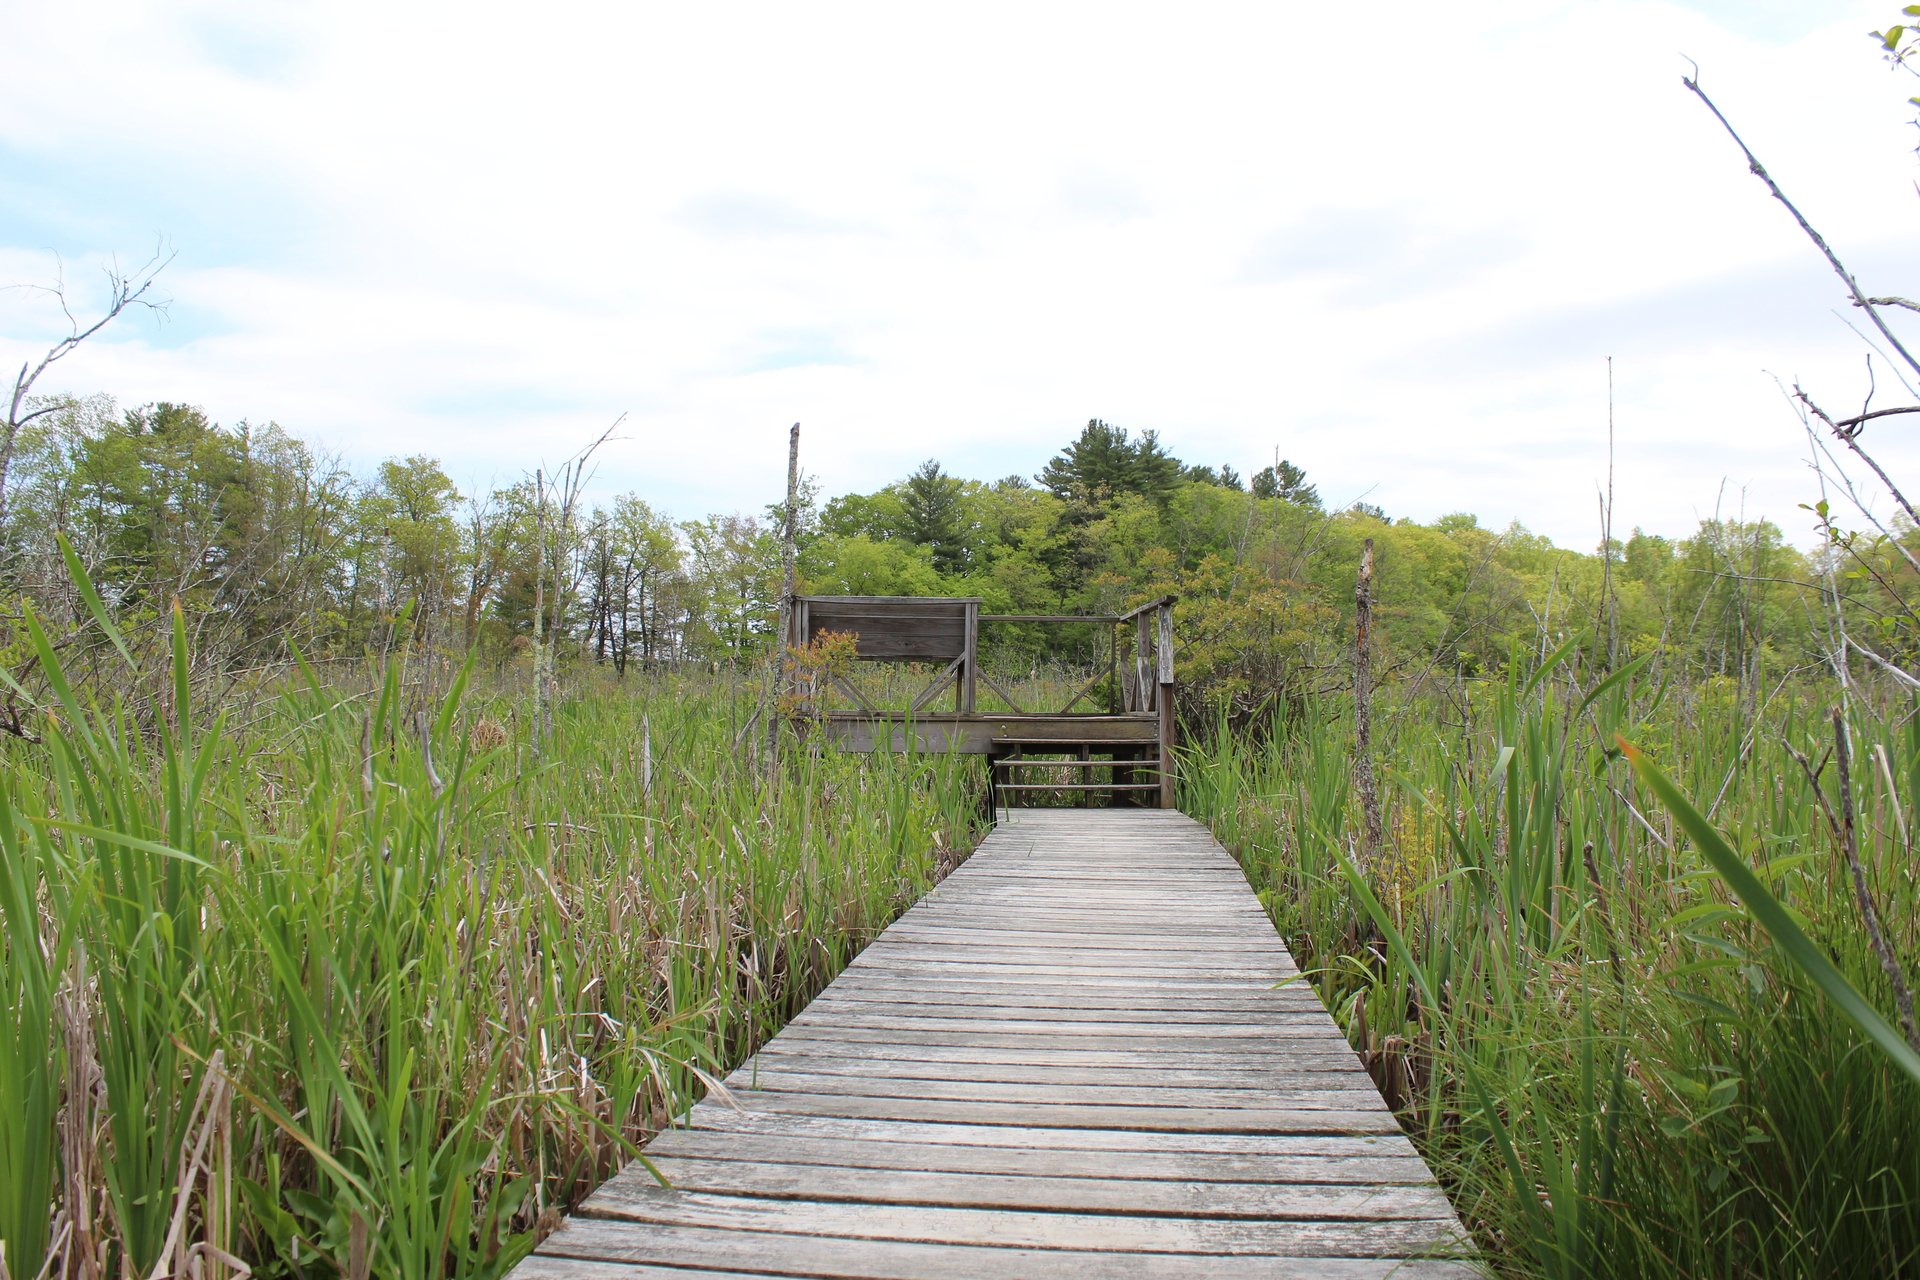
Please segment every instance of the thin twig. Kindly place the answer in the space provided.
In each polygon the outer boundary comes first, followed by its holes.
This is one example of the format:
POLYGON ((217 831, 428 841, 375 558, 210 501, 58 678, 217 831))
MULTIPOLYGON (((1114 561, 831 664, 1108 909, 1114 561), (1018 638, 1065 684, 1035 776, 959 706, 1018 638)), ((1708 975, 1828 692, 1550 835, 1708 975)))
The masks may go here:
POLYGON ((1750 171, 1766 185, 1772 195, 1788 210, 1802 230, 1817 247, 1846 286, 1856 305, 1863 309, 1892 348, 1899 353, 1911 368, 1920 374, 1920 364, 1891 331, 1873 302, 1862 291, 1852 276, 1818 231, 1812 226, 1772 178, 1759 160, 1694 78, 1683 76, 1683 84, 1702 101, 1742 151, 1750 166, 1750 171))
POLYGON ((1813 402, 1796 383, 1793 394, 1815 415, 1821 419, 1846 446, 1874 472, 1906 513, 1916 524, 1920 524, 1920 515, 1876 460, 1859 446, 1855 432, 1844 427, 1813 402))

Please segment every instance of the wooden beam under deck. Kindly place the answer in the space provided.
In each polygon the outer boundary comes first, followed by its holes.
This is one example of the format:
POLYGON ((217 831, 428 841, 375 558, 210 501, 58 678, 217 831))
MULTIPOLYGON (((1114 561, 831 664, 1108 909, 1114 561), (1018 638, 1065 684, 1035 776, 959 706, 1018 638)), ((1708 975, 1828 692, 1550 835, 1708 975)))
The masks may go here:
POLYGON ((1138 744, 1158 746, 1160 729, 1158 713, 1107 716, 1085 715, 983 715, 925 714, 911 718, 865 713, 831 713, 814 730, 837 749, 854 752, 903 751, 957 752, 965 754, 990 754, 996 739, 1052 740, 1106 744, 1138 744))

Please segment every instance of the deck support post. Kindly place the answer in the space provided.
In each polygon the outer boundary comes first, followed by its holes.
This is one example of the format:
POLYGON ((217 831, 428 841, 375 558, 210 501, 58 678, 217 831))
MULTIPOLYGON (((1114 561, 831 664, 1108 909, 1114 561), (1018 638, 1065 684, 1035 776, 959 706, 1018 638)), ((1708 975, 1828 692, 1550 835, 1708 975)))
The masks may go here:
POLYGON ((976 691, 976 678, 978 659, 979 601, 973 600, 967 602, 965 614, 963 665, 956 693, 957 713, 968 715, 974 714, 977 706, 976 691))
POLYGON ((1175 745, 1176 725, 1174 713, 1174 658, 1171 607, 1163 603, 1156 611, 1158 616, 1157 657, 1158 673, 1159 751, 1160 808, 1171 809, 1176 807, 1173 749, 1175 745))

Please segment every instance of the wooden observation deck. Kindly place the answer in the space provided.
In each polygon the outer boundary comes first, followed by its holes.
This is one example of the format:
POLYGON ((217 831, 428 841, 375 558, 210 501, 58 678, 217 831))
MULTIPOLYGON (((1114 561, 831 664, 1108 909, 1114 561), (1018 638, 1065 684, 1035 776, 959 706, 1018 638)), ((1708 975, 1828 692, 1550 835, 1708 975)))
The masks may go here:
POLYGON ((826 633, 852 634, 857 661, 927 664, 936 674, 904 707, 877 706, 854 682, 835 676, 830 682, 856 704, 852 710, 831 710, 809 716, 833 745, 849 751, 950 751, 988 755, 996 805, 1009 806, 1040 798, 1106 799, 1110 804, 1174 807, 1174 648, 1172 615, 1175 598, 1169 595, 1116 615, 983 614, 978 597, 798 596, 791 601, 788 643, 798 649, 826 633), (1105 665, 1055 707, 1026 706, 980 666, 982 628, 1014 624, 1109 627, 1105 665), (983 687, 1005 704, 1005 709, 979 710, 983 687))

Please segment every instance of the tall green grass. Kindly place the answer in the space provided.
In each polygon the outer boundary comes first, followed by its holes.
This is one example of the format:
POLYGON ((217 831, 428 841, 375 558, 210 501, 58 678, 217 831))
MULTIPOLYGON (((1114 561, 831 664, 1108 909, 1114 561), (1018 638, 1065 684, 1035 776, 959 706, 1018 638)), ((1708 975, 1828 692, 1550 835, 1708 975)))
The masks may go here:
MULTIPOLYGON (((1503 680, 1394 696, 1379 759, 1391 783, 1387 846, 1367 868, 1355 865, 1349 706, 1328 698, 1258 747, 1218 734, 1186 753, 1181 800, 1228 844, 1500 1271, 1565 1277, 1896 1275, 1920 1270, 1920 1087, 1846 1019, 1739 901, 1619 751, 1620 737, 1642 748, 1702 810, 1849 983, 1892 1020, 1891 987, 1866 938, 1848 876, 1813 787, 1786 750, 1789 743, 1817 761, 1831 742, 1826 686, 1785 684, 1766 697, 1719 680, 1673 689, 1637 666, 1609 678, 1580 671, 1568 653, 1534 664, 1518 657, 1503 680)), ((1864 869, 1904 971, 1920 971, 1920 872, 1910 840, 1920 769, 1920 719, 1910 701, 1862 690, 1848 711, 1864 869)), ((1830 768, 1819 782, 1836 805, 1830 768)))
POLYGON ((966 759, 788 753, 777 772, 760 767, 750 682, 681 677, 591 685, 559 708, 556 750, 530 755, 516 698, 465 684, 431 695, 403 659, 346 686, 306 673, 238 723, 194 708, 185 636, 174 636, 175 679, 125 672, 130 696, 96 702, 61 678, 59 656, 40 636, 50 707, 35 723, 45 741, 0 746, 0 1242, 10 1276, 199 1272, 400 1277, 483 1276, 502 1273, 558 1215, 810 998, 857 949, 969 849, 980 814, 979 778, 966 759))

